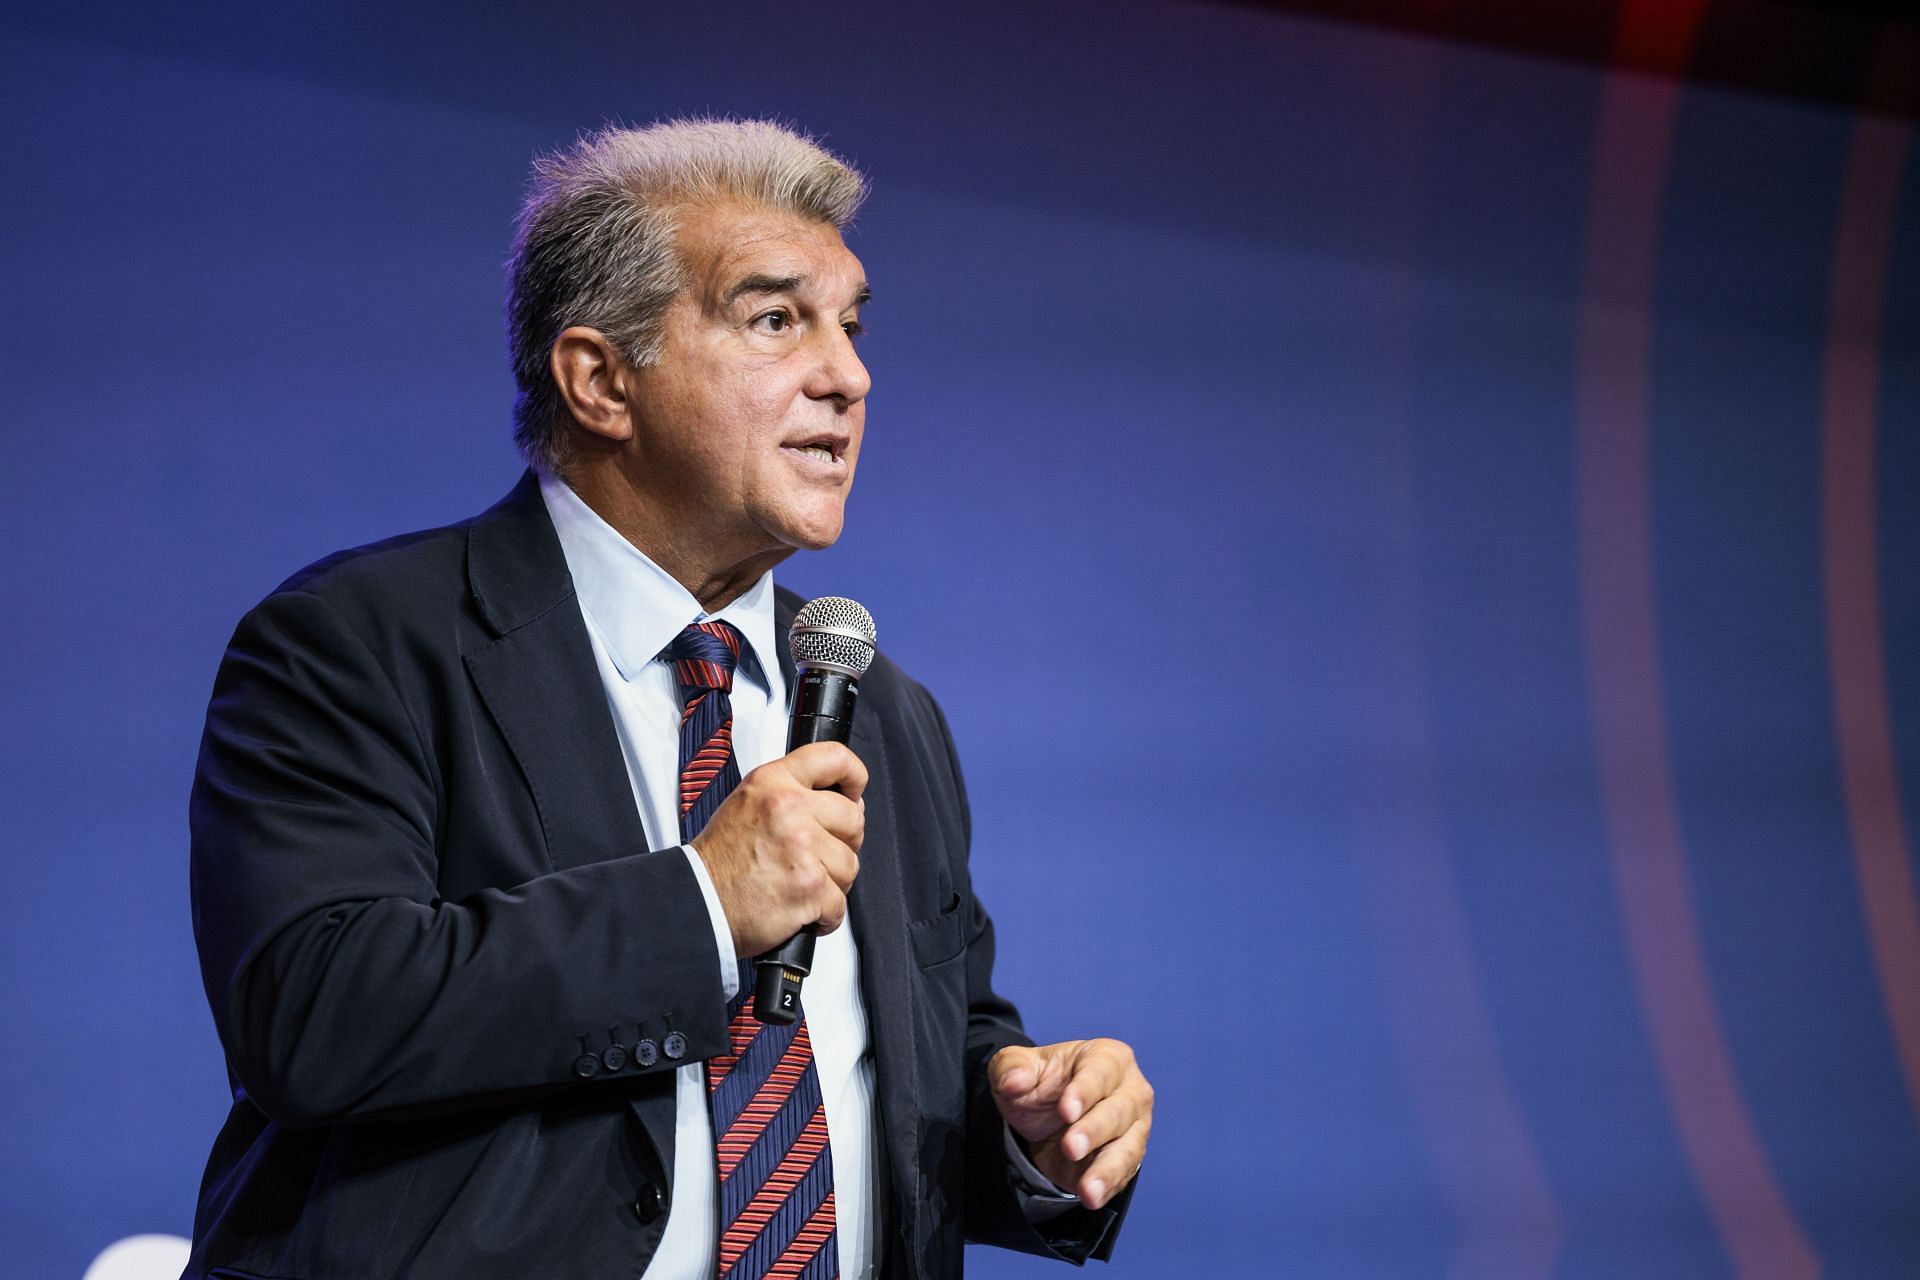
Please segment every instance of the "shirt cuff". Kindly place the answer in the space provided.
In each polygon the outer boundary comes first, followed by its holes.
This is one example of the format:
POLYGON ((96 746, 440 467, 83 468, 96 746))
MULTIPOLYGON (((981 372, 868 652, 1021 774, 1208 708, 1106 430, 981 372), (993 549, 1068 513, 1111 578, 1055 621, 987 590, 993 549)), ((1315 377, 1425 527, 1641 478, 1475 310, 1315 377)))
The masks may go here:
POLYGON ((738 992, 740 985, 740 968, 738 958, 734 955, 730 926, 705 865, 693 844, 687 843, 682 846, 705 901, 714 935, 718 957, 723 1000, 731 1001, 738 992))
POLYGON ((1029 1222, 1040 1222, 1056 1217, 1080 1203, 1077 1196, 1060 1188, 1033 1164, 1011 1128, 1003 1122, 1004 1145, 1014 1171, 1015 1183, 1027 1196, 1024 1206, 1029 1222))

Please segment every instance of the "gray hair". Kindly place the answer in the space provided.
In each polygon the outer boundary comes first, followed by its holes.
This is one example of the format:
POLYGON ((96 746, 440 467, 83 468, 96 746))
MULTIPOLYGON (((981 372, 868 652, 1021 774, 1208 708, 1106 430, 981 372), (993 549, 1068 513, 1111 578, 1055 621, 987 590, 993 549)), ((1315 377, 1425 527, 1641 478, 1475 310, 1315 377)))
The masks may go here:
POLYGON ((562 474, 567 461, 569 416, 550 372, 550 351, 561 332, 575 324, 597 329, 636 368, 654 363, 660 357, 666 309, 688 279, 676 248, 677 214, 687 205, 734 197, 845 229, 868 192, 864 176, 810 138, 776 121, 705 119, 672 120, 639 129, 609 127, 560 152, 537 158, 507 267, 506 325, 509 355, 518 390, 514 411, 514 439, 531 464, 551 474, 562 474))

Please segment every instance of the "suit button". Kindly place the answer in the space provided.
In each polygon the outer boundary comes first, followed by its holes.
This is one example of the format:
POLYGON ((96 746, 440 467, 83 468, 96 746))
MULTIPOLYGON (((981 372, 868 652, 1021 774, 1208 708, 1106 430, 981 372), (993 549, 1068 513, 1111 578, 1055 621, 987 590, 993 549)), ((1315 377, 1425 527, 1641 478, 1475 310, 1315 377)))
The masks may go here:
POLYGON ((584 1052, 573 1061, 572 1067, 575 1074, 583 1078, 587 1078, 597 1074, 600 1069, 600 1058, 592 1052, 584 1052))
POLYGON ((606 1071, 617 1072, 625 1068, 628 1058, 628 1054, 625 1048, 615 1042, 601 1055, 606 1071))
POLYGON ((652 1223, 660 1217, 664 1208, 664 1198, 658 1187, 649 1185, 642 1188, 634 1203, 634 1212, 643 1223, 652 1223))

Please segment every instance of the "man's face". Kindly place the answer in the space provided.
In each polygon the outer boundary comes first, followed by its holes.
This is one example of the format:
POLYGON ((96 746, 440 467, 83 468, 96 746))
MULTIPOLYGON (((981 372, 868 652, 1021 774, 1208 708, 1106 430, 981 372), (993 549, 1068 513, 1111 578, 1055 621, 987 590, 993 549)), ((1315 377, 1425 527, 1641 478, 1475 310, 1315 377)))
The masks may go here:
POLYGON ((676 558, 719 570, 765 556, 772 562, 796 548, 823 549, 839 537, 863 432, 864 402, 871 381, 853 346, 867 292, 863 268, 832 227, 742 202, 689 207, 682 214, 679 246, 690 282, 669 307, 659 363, 634 372, 631 410, 636 434, 626 463, 636 491, 672 524, 676 558))

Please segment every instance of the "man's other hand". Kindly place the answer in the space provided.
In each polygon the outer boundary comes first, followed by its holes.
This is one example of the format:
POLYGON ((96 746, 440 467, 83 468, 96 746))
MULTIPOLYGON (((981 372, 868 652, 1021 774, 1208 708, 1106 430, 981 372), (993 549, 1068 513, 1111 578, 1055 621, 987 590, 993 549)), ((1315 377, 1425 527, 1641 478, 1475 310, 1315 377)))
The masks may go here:
POLYGON ((846 915, 846 895, 858 872, 858 853, 864 837, 864 810, 860 799, 868 780, 867 768, 845 745, 825 742, 808 744, 747 774, 692 842, 705 865, 726 916, 737 956, 752 956, 770 950, 811 924, 824 934, 838 928, 846 915))
POLYGON ((1132 1180, 1143 1160, 1151 1124, 1153 1092, 1128 1045, 1112 1039, 1090 1039, 1035 1047, 1008 1046, 995 1054, 988 1064, 989 1081, 999 1112, 1015 1132, 1028 1143, 1034 1165, 1057 1186, 1073 1191, 1087 1208, 1099 1209, 1132 1180))

